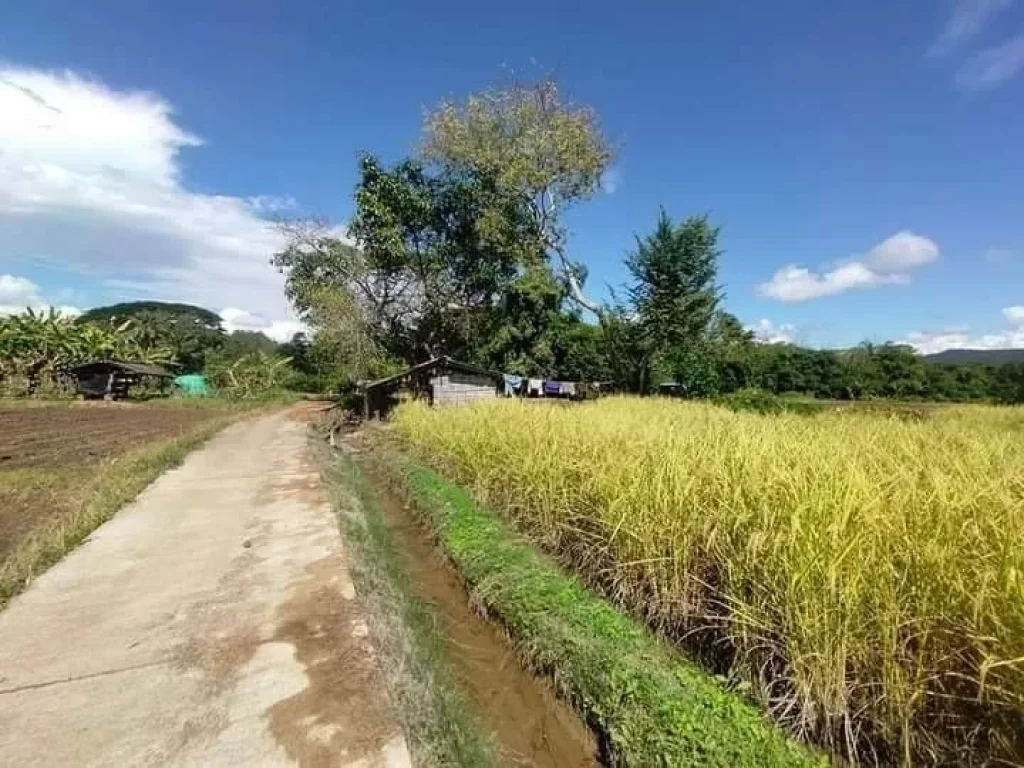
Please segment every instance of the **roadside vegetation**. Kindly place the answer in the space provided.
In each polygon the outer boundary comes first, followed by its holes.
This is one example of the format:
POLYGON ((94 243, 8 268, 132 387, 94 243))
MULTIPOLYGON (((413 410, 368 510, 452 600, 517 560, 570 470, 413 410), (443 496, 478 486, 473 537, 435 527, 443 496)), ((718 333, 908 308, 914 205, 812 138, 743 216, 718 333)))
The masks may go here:
POLYGON ((86 409, 70 408, 0 411, 0 426, 4 431, 0 446, 4 459, 0 473, 0 610, 40 574, 84 541, 86 537, 128 503, 164 471, 181 463, 187 454, 237 417, 221 411, 192 412, 183 419, 163 409, 140 422, 140 413, 146 406, 128 409, 116 408, 86 409), (84 422, 79 418, 83 415, 102 417, 84 422))
MULTIPOLYGON (((594 585, 745 689, 791 732, 828 745, 846 758, 890 763, 1019 761, 1024 725, 1024 548, 1021 544, 1024 410, 976 406, 949 408, 907 418, 848 412, 765 416, 664 399, 614 398, 573 408, 501 401, 448 411, 403 404, 393 418, 397 434, 419 457, 469 488, 594 585)), ((488 543, 468 532, 453 557, 488 559, 488 543)), ((440 485, 421 472, 415 483, 440 485)))
MULTIPOLYGON (((225 400, 258 400, 271 398, 289 391, 321 392, 337 388, 338 382, 322 372, 309 340, 301 332, 282 345, 259 333, 242 331, 226 334, 216 313, 192 305, 155 302, 135 302, 93 309, 80 316, 61 315, 58 311, 21 313, 0 318, 0 397, 27 400, 49 400, 74 399, 75 390, 70 371, 76 365, 91 361, 114 360, 158 365, 173 373, 204 373, 216 395, 225 400)), ((169 393, 168 382, 133 386, 132 398, 149 400, 169 393)))
POLYGON ((448 667, 445 655, 444 640, 429 608, 414 595, 396 549, 392 533, 373 492, 350 457, 331 452, 323 440, 311 440, 311 448, 329 493, 353 562, 352 573, 360 599, 366 601, 376 646, 387 681, 389 694, 402 725, 415 762, 420 766, 463 766, 473 768, 494 765, 493 748, 475 720, 448 667))
POLYGON ((827 760, 788 739, 742 699, 661 642, 651 632, 584 587, 474 501, 466 491, 396 449, 382 431, 372 435, 372 447, 366 459, 376 475, 386 478, 428 523, 471 592, 472 600, 505 628, 527 666, 551 677, 560 693, 572 703, 598 732, 604 760, 615 765, 799 766, 827 764, 827 760))

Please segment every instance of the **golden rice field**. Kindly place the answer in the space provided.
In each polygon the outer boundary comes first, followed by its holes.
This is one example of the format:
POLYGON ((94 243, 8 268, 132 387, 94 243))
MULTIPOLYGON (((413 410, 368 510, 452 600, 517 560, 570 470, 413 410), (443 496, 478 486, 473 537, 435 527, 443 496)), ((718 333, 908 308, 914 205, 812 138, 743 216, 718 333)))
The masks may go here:
POLYGON ((686 646, 760 700, 782 724, 859 762, 1021 761, 1024 706, 1024 410, 977 406, 936 409, 920 421, 848 412, 813 416, 737 413, 708 404, 621 397, 571 407, 500 400, 457 409, 431 409, 415 403, 401 405, 394 417, 397 432, 424 457, 463 482, 616 599, 686 646))

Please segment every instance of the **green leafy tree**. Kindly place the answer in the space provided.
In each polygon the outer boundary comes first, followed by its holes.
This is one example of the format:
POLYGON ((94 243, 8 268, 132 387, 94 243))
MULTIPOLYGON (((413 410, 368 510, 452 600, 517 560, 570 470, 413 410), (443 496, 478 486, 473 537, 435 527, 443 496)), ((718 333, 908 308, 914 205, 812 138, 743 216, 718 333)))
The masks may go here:
MULTIPOLYGON (((655 378, 674 378, 697 394, 717 391, 717 375, 714 359, 715 326, 721 295, 717 285, 718 229, 710 225, 707 216, 691 217, 676 225, 662 209, 654 232, 644 238, 637 238, 637 249, 625 259, 632 280, 627 289, 632 317, 639 329, 638 339, 643 343, 634 355, 649 358, 645 366, 655 378)), ((658 383, 650 380, 644 386, 658 383)))
POLYGON ((208 355, 222 349, 225 335, 219 315, 204 308, 188 304, 150 301, 142 301, 116 304, 90 309, 78 318, 79 324, 115 328, 127 321, 132 321, 126 332, 131 341, 117 356, 122 359, 153 362, 159 360, 165 364, 176 364, 186 371, 198 371, 203 369, 208 355))
POLYGON ((425 158, 451 174, 489 179, 498 191, 525 205, 533 241, 529 246, 554 263, 574 302, 600 315, 605 307, 583 295, 578 264, 571 259, 567 249, 564 217, 567 211, 599 190, 601 178, 614 156, 610 144, 601 132, 593 109, 567 101, 550 77, 534 84, 514 83, 472 95, 464 102, 446 101, 427 114, 422 151, 425 158))
POLYGON ((278 353, 280 345, 260 331, 237 330, 225 335, 220 353, 228 359, 234 359, 253 352, 260 351, 273 355, 278 353))
POLYGON ((220 391, 228 395, 240 399, 258 399, 282 388, 294 373, 290 366, 288 358, 268 354, 262 351, 255 351, 232 361, 221 359, 213 360, 207 370, 207 374, 220 391))
POLYGON ((173 359, 172 351, 160 345, 140 346, 133 320, 126 320, 108 327, 81 323, 52 309, 46 312, 36 312, 30 309, 23 313, 0 318, 0 381, 8 394, 34 394, 52 389, 61 389, 66 382, 69 368, 81 363, 105 358, 126 359, 164 365, 173 359))

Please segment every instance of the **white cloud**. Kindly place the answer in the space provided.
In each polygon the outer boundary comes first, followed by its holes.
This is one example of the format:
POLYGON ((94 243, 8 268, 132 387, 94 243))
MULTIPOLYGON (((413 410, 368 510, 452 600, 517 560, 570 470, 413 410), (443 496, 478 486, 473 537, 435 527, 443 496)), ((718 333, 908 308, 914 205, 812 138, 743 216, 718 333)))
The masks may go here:
POLYGON ((1006 320, 1013 325, 1017 326, 1024 325, 1024 306, 1020 305, 1016 305, 1004 308, 1003 307, 1002 314, 1006 320))
POLYGON ((794 325, 787 323, 777 324, 767 318, 763 318, 754 324, 746 326, 747 330, 751 331, 758 342, 771 344, 778 343, 790 343, 794 340, 796 329, 794 325))
POLYGON ((247 201, 255 211, 271 214, 276 214, 295 210, 298 206, 297 200, 291 196, 260 195, 248 198, 247 201))
POLYGON ((192 302, 206 307, 243 306, 267 319, 267 324, 295 322, 282 291, 282 278, 267 260, 282 244, 282 236, 260 216, 292 207, 291 198, 267 196, 247 199, 189 191, 181 178, 180 153, 203 144, 200 139, 176 124, 169 104, 153 93, 118 91, 74 73, 0 67, 0 255, 0 263, 40 260, 98 281, 114 299, 147 298, 192 302))
POLYGON ((19 306, 23 308, 35 305, 41 302, 38 291, 38 286, 28 279, 3 273, 0 277, 0 304, 19 306))
POLYGON ((936 260, 939 254, 938 246, 930 239, 908 231, 901 231, 874 246, 866 253, 823 271, 813 271, 801 265, 791 264, 778 269, 770 280, 758 286, 758 294, 786 302, 797 302, 842 293, 852 289, 873 287, 886 284, 904 284, 910 281, 909 270, 936 260))
POLYGON ((220 313, 222 324, 226 331, 233 332, 237 330, 252 331, 257 331, 280 343, 288 341, 297 333, 307 330, 303 323, 292 321, 280 321, 268 322, 264 317, 241 309, 231 307, 223 309, 220 313))
POLYGON ((954 0, 951 13, 942 30, 930 49, 931 55, 945 55, 979 35, 997 14, 1011 5, 1012 0, 954 0))
POLYGON ((621 172, 615 168, 609 168, 603 172, 600 178, 600 185, 603 192, 610 195, 615 193, 621 184, 621 172))
POLYGON ((1024 33, 1010 39, 1003 43, 986 49, 968 59, 956 74, 957 85, 963 89, 973 91, 993 89, 1001 85, 1013 77, 1024 68, 1024 33))
POLYGON ((899 273, 937 260, 939 253, 936 243, 928 238, 906 231, 901 231, 876 245, 865 254, 864 261, 871 269, 884 274, 899 273))
POLYGON ((982 253, 982 257, 985 261, 993 263, 1003 263, 1017 258, 1018 252, 1010 248, 1000 248, 996 247, 987 249, 982 253))
POLYGON ((1002 315, 1011 327, 976 335, 972 334, 969 327, 964 326, 933 331, 911 331, 899 342, 914 346, 921 354, 930 354, 949 349, 1009 349, 1024 348, 1024 306, 1019 305, 1003 308, 1002 315))
POLYGON ((48 301, 42 295, 38 286, 27 278, 2 273, 0 277, 0 316, 19 314, 28 309, 36 311, 47 311, 52 308, 65 315, 76 315, 81 314, 81 310, 74 306, 48 301))
POLYGON ((922 354, 930 354, 949 349, 1009 349, 1024 348, 1024 328, 1019 327, 975 336, 967 331, 944 330, 936 332, 920 331, 911 332, 899 342, 913 346, 922 354))

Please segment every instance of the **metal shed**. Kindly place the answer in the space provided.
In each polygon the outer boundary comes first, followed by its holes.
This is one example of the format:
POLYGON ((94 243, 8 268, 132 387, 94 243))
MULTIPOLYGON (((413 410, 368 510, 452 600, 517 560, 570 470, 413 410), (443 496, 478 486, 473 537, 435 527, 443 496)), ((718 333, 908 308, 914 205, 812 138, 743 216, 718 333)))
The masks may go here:
POLYGON ((499 396, 501 392, 502 374, 474 365, 461 362, 442 355, 415 365, 397 374, 368 383, 363 387, 364 403, 364 418, 383 417, 396 405, 402 392, 414 399, 425 399, 432 405, 456 405, 499 396))
POLYGON ((124 399, 130 387, 147 377, 162 379, 172 379, 172 374, 162 367, 143 363, 106 360, 86 363, 71 368, 70 373, 75 378, 78 392, 86 398, 124 399))

